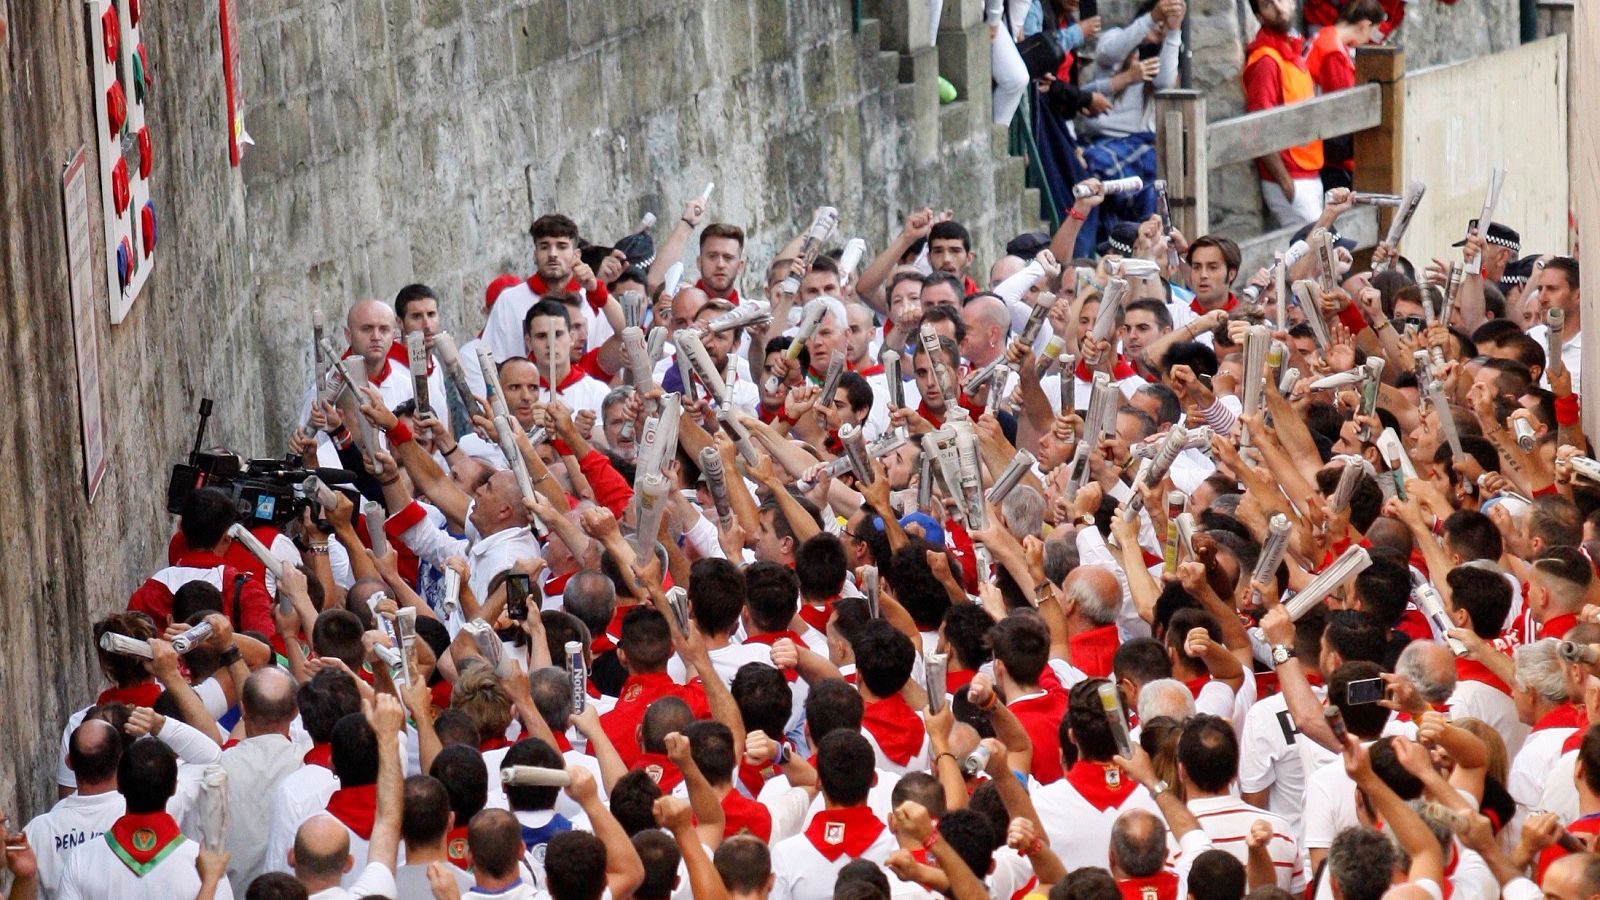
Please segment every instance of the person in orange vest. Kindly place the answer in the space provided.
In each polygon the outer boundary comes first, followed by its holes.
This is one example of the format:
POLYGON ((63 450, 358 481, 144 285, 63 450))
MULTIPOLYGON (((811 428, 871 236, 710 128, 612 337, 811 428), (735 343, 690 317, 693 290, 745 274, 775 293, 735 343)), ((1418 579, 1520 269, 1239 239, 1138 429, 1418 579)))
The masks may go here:
MULTIPOLYGON (((1291 31, 1295 0, 1251 0, 1251 6, 1261 26, 1248 48, 1243 80, 1247 108, 1252 112, 1286 105, 1312 98, 1316 87, 1304 61, 1304 39, 1291 31)), ((1280 227, 1296 226, 1317 218, 1321 214, 1323 191, 1320 175, 1324 159, 1320 140, 1257 158, 1265 203, 1280 227)))

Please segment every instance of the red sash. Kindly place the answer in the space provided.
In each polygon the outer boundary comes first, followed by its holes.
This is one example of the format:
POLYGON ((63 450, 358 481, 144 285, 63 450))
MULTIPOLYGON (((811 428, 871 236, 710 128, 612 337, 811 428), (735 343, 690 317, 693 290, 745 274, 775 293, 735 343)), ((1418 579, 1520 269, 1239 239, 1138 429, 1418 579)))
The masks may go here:
POLYGON ((876 841, 886 827, 866 805, 839 809, 826 809, 817 813, 804 833, 810 842, 822 856, 830 862, 836 862, 843 856, 858 858, 876 841))
POLYGON ((376 784, 339 789, 334 792, 327 804, 326 811, 363 839, 370 840, 373 828, 376 811, 376 784))
POLYGON ((898 693, 890 697, 867 704, 863 713, 862 728, 871 733, 884 755, 899 766, 907 765, 922 748, 925 736, 925 727, 920 717, 898 693))
POLYGON ((106 834, 106 839, 114 854, 138 877, 143 877, 185 841, 175 820, 165 810, 152 813, 122 815, 106 834))
POLYGON ((1124 775, 1119 767, 1114 764, 1080 760, 1067 771, 1065 778, 1090 805, 1103 812, 1110 809, 1120 807, 1137 786, 1134 780, 1124 775))

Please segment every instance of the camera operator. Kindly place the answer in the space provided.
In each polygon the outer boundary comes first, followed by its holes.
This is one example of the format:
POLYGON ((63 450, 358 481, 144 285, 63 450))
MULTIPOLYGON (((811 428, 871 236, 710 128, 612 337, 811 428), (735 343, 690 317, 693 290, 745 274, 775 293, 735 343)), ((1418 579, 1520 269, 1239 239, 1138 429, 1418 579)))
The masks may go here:
POLYGON ((184 584, 203 579, 222 592, 224 609, 235 629, 271 635, 276 632, 272 612, 272 599, 262 581, 225 559, 233 542, 228 532, 236 520, 235 504, 228 493, 217 487, 206 487, 194 492, 184 503, 180 521, 180 534, 187 549, 176 558, 173 564, 159 571, 134 592, 127 608, 148 614, 160 630, 170 622, 174 595, 184 584))

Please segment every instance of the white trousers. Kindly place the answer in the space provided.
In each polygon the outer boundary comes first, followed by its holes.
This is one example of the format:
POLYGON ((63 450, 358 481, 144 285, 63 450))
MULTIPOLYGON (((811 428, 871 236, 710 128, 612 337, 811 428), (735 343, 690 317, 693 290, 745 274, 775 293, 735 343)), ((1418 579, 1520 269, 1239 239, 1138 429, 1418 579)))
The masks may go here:
POLYGON ((1027 68, 1013 39, 1003 24, 996 32, 991 49, 992 75, 995 83, 992 100, 993 122, 997 124, 1009 124, 1019 106, 1029 80, 1027 68))
POLYGON ((1293 180, 1295 195, 1291 202, 1276 182, 1267 180, 1261 182, 1263 197, 1270 212, 1280 227, 1299 226, 1316 219, 1323 211, 1323 191, 1320 177, 1307 177, 1293 180))

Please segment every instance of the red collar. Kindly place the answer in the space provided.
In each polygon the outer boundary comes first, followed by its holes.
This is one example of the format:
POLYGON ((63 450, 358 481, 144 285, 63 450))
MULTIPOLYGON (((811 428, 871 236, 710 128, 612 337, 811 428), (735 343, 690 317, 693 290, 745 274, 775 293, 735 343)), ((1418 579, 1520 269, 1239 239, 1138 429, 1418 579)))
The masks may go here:
POLYGON ((513 742, 508 740, 503 736, 481 741, 478 749, 481 755, 495 750, 511 747, 513 742))
MULTIPOLYGON (((396 342, 393 342, 386 354, 386 361, 379 373, 375 376, 368 373, 367 377, 370 385, 377 386, 384 384, 393 369, 388 363, 388 360, 396 360, 394 354, 396 342)), ((351 358, 355 356, 353 350, 347 349, 341 358, 351 358)), ((403 368, 406 364, 403 357, 398 360, 403 368)), ((405 352, 402 346, 401 353, 405 352)))
POLYGON ((891 696, 865 705, 862 721, 862 728, 871 733, 876 740, 879 748, 889 760, 900 766, 906 766, 922 748, 925 735, 925 726, 920 717, 898 693, 891 696))
POLYGON ((594 637, 591 646, 592 656, 596 657, 615 648, 620 640, 621 626, 623 618, 634 607, 631 605, 618 605, 615 609, 611 622, 607 626, 604 632, 594 637))
POLYGON ((303 758, 303 764, 319 766, 332 771, 331 757, 332 749, 331 743, 313 744, 311 749, 307 751, 303 758))
MULTIPOLYGON (((550 293, 551 289, 541 275, 536 273, 525 282, 532 292, 538 297, 542 297, 550 293)), ((564 288, 565 292, 576 294, 580 292, 582 288, 576 277, 571 277, 569 281, 564 288)))
MULTIPOLYGON (((759 634, 746 636, 744 644, 758 644, 772 646, 779 640, 787 638, 793 642, 797 648, 805 648, 806 644, 801 636, 792 630, 759 634)), ((783 669, 783 673, 787 681, 793 682, 799 677, 796 669, 783 669)))
MULTIPOLYGON (((1111 377, 1117 382, 1137 375, 1137 371, 1133 364, 1123 355, 1118 354, 1112 368, 1111 377)), ((1075 375, 1078 380, 1092 383, 1094 374, 1086 362, 1080 360, 1075 371, 1075 375)))
POLYGON ((564 732, 553 732, 553 736, 556 749, 564 754, 573 750, 572 744, 564 732))
POLYGON ((671 676, 663 672, 631 674, 627 677, 619 693, 618 703, 641 703, 647 706, 655 700, 672 692, 676 685, 671 676))
POLYGON ((881 362, 862 368, 856 368, 852 370, 865 379, 872 376, 884 374, 885 370, 881 362))
POLYGON ((1134 780, 1125 776, 1119 767, 1109 762, 1103 763, 1079 759, 1066 773, 1065 778, 1090 805, 1103 812, 1121 806, 1137 786, 1134 780))
POLYGON ((839 597, 835 596, 827 599, 820 605, 807 602, 802 598, 798 610, 800 618, 810 627, 824 633, 830 617, 833 603, 839 597))
POLYGON ((1265 47, 1275 50, 1289 63, 1303 69, 1305 68, 1303 60, 1304 39, 1299 36, 1292 36, 1286 33, 1278 33, 1266 28, 1260 28, 1247 49, 1247 54, 1259 47, 1265 47))
POLYGON ((1074 665, 1091 677, 1104 677, 1110 674, 1112 667, 1112 658, 1120 645, 1120 637, 1115 623, 1094 628, 1069 637, 1070 656, 1074 665))
POLYGON ((887 826, 866 805, 837 809, 824 809, 816 814, 805 832, 806 837, 821 855, 831 863, 837 861, 843 856, 858 858, 878 839, 887 826))
POLYGON ((766 781, 776 776, 780 771, 774 762, 769 762, 763 767, 757 767, 745 762, 741 759, 735 775, 745 794, 750 797, 758 796, 766 781))
POLYGON ((1456 665, 1458 680, 1474 681, 1491 686, 1509 696, 1511 692, 1509 686, 1482 663, 1466 658, 1457 658, 1456 665))
POLYGON ((1555 617, 1543 623, 1538 632, 1538 639, 1551 638, 1563 638, 1568 631, 1579 623, 1576 613, 1567 613, 1555 617))
POLYGON ((363 839, 370 840, 373 828, 376 811, 376 783, 336 790, 327 803, 326 811, 363 839))
POLYGON ((698 279, 694 286, 705 293, 711 298, 724 300, 736 306, 740 305, 741 299, 736 288, 731 288, 726 296, 718 297, 705 285, 703 279, 698 279))
POLYGON ((161 686, 152 681, 124 688, 116 687, 108 689, 100 693, 97 699, 97 704, 119 702, 132 707, 152 707, 163 691, 161 686))
MULTIPOLYGON (((1230 290, 1226 302, 1217 308, 1230 313, 1239 305, 1239 301, 1236 295, 1230 290)), ((1198 298, 1191 299, 1190 309, 1197 315, 1204 315, 1211 311, 1204 308, 1200 305, 1198 298)))
POLYGON ((946 688, 952 695, 961 688, 967 686, 977 674, 977 670, 948 670, 946 677, 946 688))
POLYGON ((651 780, 655 782, 664 794, 670 794, 675 787, 683 781, 683 774, 664 754, 656 753, 642 752, 636 757, 633 768, 644 771, 651 780))
POLYGON ((446 854, 449 862, 465 872, 468 868, 468 852, 467 834, 468 830, 466 826, 458 826, 450 830, 447 835, 446 846, 446 854))
POLYGON ((216 568, 225 565, 225 560, 220 556, 208 550, 188 550, 178 556, 172 565, 179 567, 206 569, 216 568))
POLYGON ((1177 900, 1178 878, 1174 871, 1162 870, 1154 875, 1142 878, 1130 878, 1117 881, 1117 886, 1124 900, 1177 900))
POLYGON ((746 797, 735 790, 730 790, 722 799, 721 803, 725 816, 725 838, 733 836, 747 830, 765 843, 770 840, 772 828, 771 812, 762 804, 746 797))
MULTIPOLYGON (((577 366, 570 366, 568 375, 558 384, 556 389, 557 393, 567 390, 587 376, 584 370, 577 366)), ((548 379, 541 374, 539 386, 548 390, 549 384, 548 379)))
POLYGON ((1209 674, 1195 678, 1186 680, 1183 682, 1197 700, 1203 690, 1211 680, 1209 674))
POLYGON ((1572 703, 1564 703, 1540 718, 1531 728, 1531 733, 1553 728, 1574 728, 1585 732, 1588 727, 1587 714, 1585 710, 1572 703))
POLYGON ((138 877, 144 877, 185 840, 175 820, 165 811, 143 814, 125 814, 117 820, 106 834, 106 840, 116 856, 138 877))

